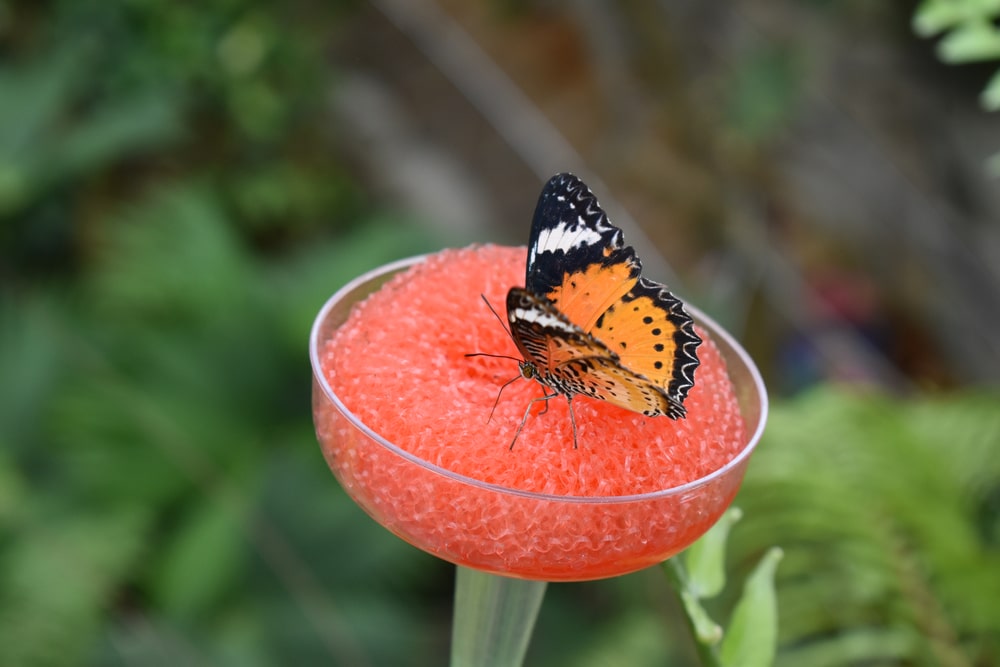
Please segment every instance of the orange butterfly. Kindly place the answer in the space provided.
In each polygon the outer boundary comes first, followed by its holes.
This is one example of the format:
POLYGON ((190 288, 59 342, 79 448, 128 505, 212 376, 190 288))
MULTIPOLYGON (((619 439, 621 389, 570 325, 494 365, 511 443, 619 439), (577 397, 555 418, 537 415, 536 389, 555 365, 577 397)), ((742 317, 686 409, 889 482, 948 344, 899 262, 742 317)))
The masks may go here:
POLYGON ((530 402, 510 446, 511 450, 527 420, 533 404, 562 395, 568 400, 576 448, 576 423, 571 400, 578 394, 599 399, 648 416, 666 415, 674 420, 685 417, 684 401, 694 382, 694 373, 699 363, 696 350, 701 341, 681 301, 668 292, 665 286, 640 276, 641 264, 632 247, 624 245, 622 231, 611 223, 588 187, 573 174, 561 174, 551 178, 542 191, 535 212, 530 235, 525 288, 511 287, 505 300, 511 336, 524 358, 519 363, 521 377, 537 381, 548 391, 530 402))

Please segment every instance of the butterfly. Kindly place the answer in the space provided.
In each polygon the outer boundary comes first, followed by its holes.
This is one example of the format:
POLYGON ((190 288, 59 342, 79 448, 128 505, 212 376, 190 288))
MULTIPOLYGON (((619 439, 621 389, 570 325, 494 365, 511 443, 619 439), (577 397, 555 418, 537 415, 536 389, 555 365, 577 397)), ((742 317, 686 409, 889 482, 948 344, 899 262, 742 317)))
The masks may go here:
POLYGON ((512 287, 505 298, 509 332, 524 359, 519 361, 520 377, 537 381, 546 393, 530 402, 509 448, 513 449, 534 404, 564 395, 568 402, 576 449, 576 423, 571 401, 578 395, 596 398, 644 415, 685 418, 684 400, 694 384, 694 373, 699 364, 696 349, 702 342, 681 302, 663 285, 641 277, 641 263, 633 248, 624 244, 622 230, 612 224, 589 188, 575 175, 564 173, 551 178, 541 192, 533 218, 528 247, 525 288, 512 287))

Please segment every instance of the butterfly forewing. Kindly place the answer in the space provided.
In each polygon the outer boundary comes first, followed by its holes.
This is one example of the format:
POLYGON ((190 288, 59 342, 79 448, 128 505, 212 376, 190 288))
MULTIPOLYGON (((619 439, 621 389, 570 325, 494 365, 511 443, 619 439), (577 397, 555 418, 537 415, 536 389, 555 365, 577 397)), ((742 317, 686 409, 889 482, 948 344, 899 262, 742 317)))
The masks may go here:
POLYGON ((624 245, 622 231, 611 224, 596 198, 582 181, 570 174, 562 174, 550 179, 540 195, 532 223, 525 286, 531 293, 549 298, 571 321, 588 331, 600 315, 626 293, 635 284, 641 270, 641 264, 632 248, 624 245))
POLYGON ((512 336, 524 359, 534 365, 542 378, 556 373, 559 365, 576 358, 600 356, 614 356, 602 343, 584 332, 581 328, 574 324, 549 301, 520 288, 510 288, 507 298, 507 311, 512 336))

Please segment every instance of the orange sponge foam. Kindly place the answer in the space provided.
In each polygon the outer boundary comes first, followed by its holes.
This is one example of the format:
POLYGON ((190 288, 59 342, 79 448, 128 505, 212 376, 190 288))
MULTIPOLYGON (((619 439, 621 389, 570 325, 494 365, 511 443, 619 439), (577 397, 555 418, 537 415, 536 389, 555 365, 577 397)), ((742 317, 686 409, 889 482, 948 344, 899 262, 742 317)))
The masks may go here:
POLYGON ((521 358, 504 328, 482 300, 482 294, 502 313, 508 287, 523 284, 526 249, 479 246, 436 253, 396 276, 358 306, 319 351, 320 365, 330 388, 361 423, 408 454, 402 456, 366 438, 328 402, 316 399, 316 428, 329 463, 348 492, 374 517, 406 540, 454 562, 510 575, 551 580, 584 579, 620 574, 657 562, 686 546, 709 527, 729 503, 743 474, 671 495, 669 491, 707 477, 734 459, 747 445, 747 429, 721 354, 703 330, 695 383, 686 400, 687 418, 648 417, 585 397, 574 397, 578 446, 575 450, 566 399, 559 397, 536 405, 512 452, 508 448, 529 402, 544 393, 539 383, 521 379, 506 387, 489 419, 502 383, 519 376, 516 360, 465 356, 473 351, 521 358), (417 459, 443 470, 419 465, 417 459))

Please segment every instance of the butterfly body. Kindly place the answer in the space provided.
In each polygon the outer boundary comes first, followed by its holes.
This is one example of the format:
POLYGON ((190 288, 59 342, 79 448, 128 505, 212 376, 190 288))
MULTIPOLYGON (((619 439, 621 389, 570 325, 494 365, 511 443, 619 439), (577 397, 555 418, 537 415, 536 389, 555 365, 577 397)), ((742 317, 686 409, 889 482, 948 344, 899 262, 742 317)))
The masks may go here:
MULTIPOLYGON (((622 231, 611 223, 588 187, 571 173, 554 176, 542 191, 533 220, 529 244, 525 288, 511 287, 506 302, 510 333, 523 358, 520 364, 521 376, 538 382, 550 391, 531 402, 547 401, 561 394, 569 400, 575 440, 576 427, 571 400, 576 395, 585 395, 652 417, 665 415, 676 420, 685 416, 684 400, 693 384, 698 361, 696 350, 701 341, 682 303, 663 286, 640 276, 642 265, 633 248, 624 244, 622 231)), ((531 408, 530 404, 513 440, 520 434, 531 408)))

